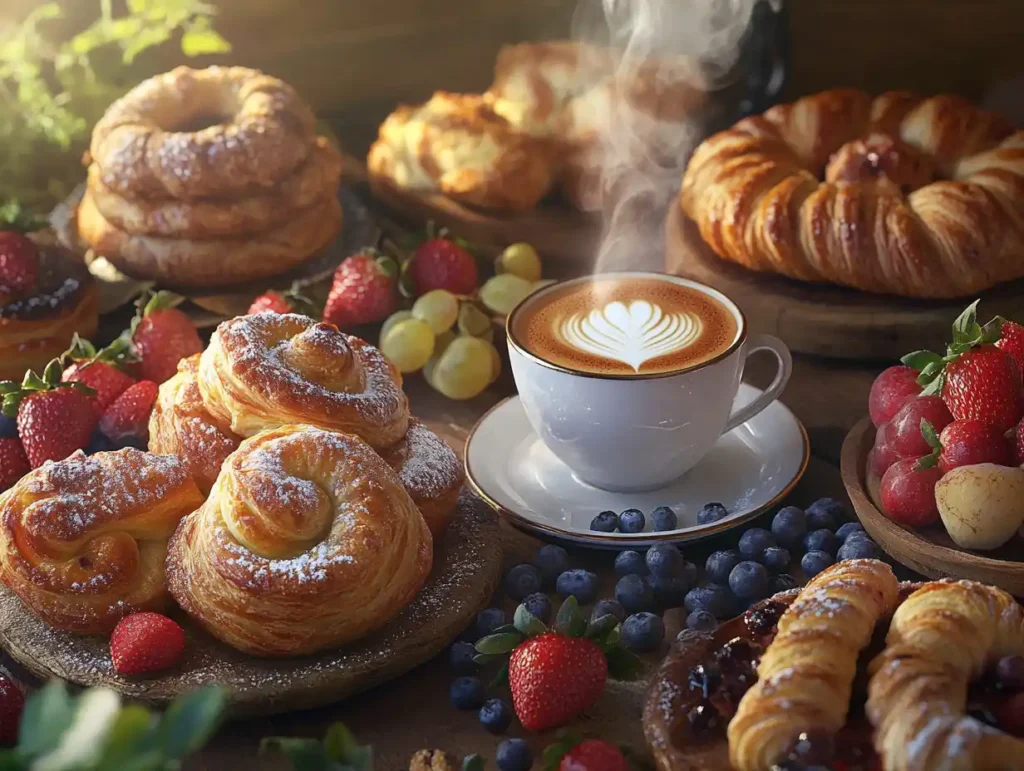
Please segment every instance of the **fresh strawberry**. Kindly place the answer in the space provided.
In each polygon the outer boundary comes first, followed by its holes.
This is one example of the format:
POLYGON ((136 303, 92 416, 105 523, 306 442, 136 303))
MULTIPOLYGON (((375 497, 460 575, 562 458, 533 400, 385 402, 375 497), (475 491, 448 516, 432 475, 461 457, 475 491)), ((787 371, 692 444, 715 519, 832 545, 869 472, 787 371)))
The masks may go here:
POLYGON ((0 294, 14 294, 27 291, 35 285, 38 276, 39 262, 39 251, 36 245, 24 235, 16 231, 6 230, 0 232, 0 294))
POLYGON ((939 517, 935 494, 935 486, 943 474, 937 466, 926 467, 919 463, 920 458, 904 458, 891 466, 881 478, 880 497, 884 513, 891 519, 901 524, 914 527, 920 527, 934 523, 939 517))
POLYGON ((161 614, 150 612, 141 612, 124 617, 113 630, 110 641, 111 656, 115 671, 125 675, 143 674, 172 667, 179 659, 184 650, 185 640, 183 629, 171 619, 161 614))
POLYGON ((1003 431, 991 424, 975 420, 959 420, 948 424, 937 436, 933 426, 927 424, 922 426, 922 433, 933 448, 933 454, 922 460, 923 465, 937 464, 940 470, 944 473, 961 466, 983 463, 994 463, 1000 465, 1010 465, 1012 461, 1012 452, 1011 445, 1003 431))
MULTIPOLYGON (((621 750, 615 745, 607 741, 596 739, 589 739, 581 741, 570 740, 573 744, 562 754, 558 767, 558 771, 629 771, 629 765, 621 750)), ((550 753, 546 750, 544 755, 547 762, 550 753)))
POLYGON ((868 467, 876 476, 881 477, 890 466, 900 459, 900 455, 892 448, 891 440, 889 435, 891 430, 891 423, 884 423, 876 431, 875 443, 868 457, 868 467))
POLYGON ((149 381, 139 381, 130 387, 113 402, 102 415, 99 422, 99 427, 103 434, 117 445, 122 445, 130 438, 138 439, 141 446, 145 447, 148 442, 148 425, 153 406, 156 400, 159 388, 156 383, 149 381))
POLYGON ((0 744, 7 746, 14 744, 18 736, 21 718, 24 707, 24 695, 20 687, 8 675, 0 674, 0 744))
POLYGON ((874 425, 878 427, 890 421, 905 403, 919 395, 923 387, 917 383, 918 371, 906 366, 893 366, 883 371, 873 382, 869 396, 869 412, 874 425))
POLYGON ((31 470, 20 440, 16 438, 0 438, 0 492, 7 490, 15 484, 26 474, 31 470))
POLYGON ((477 265, 473 257, 465 247, 456 241, 446 237, 433 237, 418 245, 406 268, 417 296, 435 289, 444 289, 456 295, 472 295, 476 290, 479 281, 477 265))
POLYGON ((256 298, 247 311, 247 316, 268 311, 280 314, 297 313, 315 317, 316 309, 311 300, 303 295, 298 285, 294 284, 287 292, 280 292, 273 290, 268 290, 256 298))
POLYGON ((64 358, 73 362, 63 370, 62 382, 80 382, 93 389, 97 394, 93 397, 98 413, 102 412, 136 380, 121 369, 137 360, 132 347, 126 338, 119 338, 107 348, 98 350, 91 343, 75 334, 70 349, 64 354, 64 358))
POLYGON ((1000 338, 996 341, 995 345, 1008 353, 1013 357, 1022 373, 1024 373, 1024 326, 1010 321, 1003 321, 1000 332, 1000 338))
POLYGON ((16 417, 19 436, 30 466, 35 469, 48 460, 62 460, 87 445, 98 418, 93 399, 95 391, 78 381, 61 382, 62 371, 59 360, 52 360, 41 377, 31 370, 27 373, 21 384, 11 381, 0 382, 0 392, 3 396, 3 412, 9 417, 16 417))
POLYGON ((173 307, 181 299, 169 292, 160 291, 140 302, 140 312, 133 321, 130 331, 130 338, 141 361, 139 379, 152 381, 160 385, 176 373, 179 360, 203 351, 203 345, 193 324, 185 314, 173 307))
POLYGON ((932 425, 937 432, 953 421, 953 417, 942 399, 937 396, 921 396, 908 401, 896 414, 889 425, 887 436, 891 448, 901 457, 926 455, 933 450, 922 434, 922 422, 926 421, 932 425))
POLYGON ((323 320, 343 329, 365 324, 372 324, 383 320, 395 310, 397 301, 397 267, 393 261, 372 251, 347 257, 336 270, 323 314, 323 320))

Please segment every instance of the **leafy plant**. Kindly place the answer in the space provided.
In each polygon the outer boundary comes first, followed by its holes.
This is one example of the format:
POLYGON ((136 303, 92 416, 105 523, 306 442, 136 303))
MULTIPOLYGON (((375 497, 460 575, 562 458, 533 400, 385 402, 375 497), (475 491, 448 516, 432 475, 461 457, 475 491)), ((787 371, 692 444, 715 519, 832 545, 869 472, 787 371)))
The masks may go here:
POLYGON ((260 746, 260 752, 278 751, 287 758, 295 771, 373 771, 373 756, 372 747, 359 745, 353 735, 343 723, 334 723, 328 729, 323 741, 315 739, 284 737, 268 737, 263 739, 260 746))

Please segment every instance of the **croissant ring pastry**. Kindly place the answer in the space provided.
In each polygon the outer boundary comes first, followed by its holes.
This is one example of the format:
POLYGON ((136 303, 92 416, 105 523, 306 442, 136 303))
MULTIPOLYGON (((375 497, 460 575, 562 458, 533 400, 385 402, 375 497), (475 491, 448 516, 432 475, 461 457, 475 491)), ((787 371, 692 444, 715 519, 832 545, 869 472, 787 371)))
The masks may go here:
POLYGON ((173 597, 214 636, 240 651, 261 656, 301 655, 344 644, 383 626, 410 602, 423 585, 432 566, 432 538, 424 520, 393 470, 363 441, 353 436, 309 426, 290 425, 269 430, 243 441, 239 449, 228 458, 206 503, 183 521, 171 540, 167 558, 168 584, 173 597))
POLYGON ((84 634, 109 632, 123 616, 139 611, 161 609, 167 598, 164 567, 168 540, 183 517, 199 508, 203 496, 177 457, 153 455, 132 449, 85 456, 81 451, 60 462, 46 464, 28 474, 0 498, 0 578, 32 611, 56 629, 84 634))
POLYGON ((317 322, 303 315, 266 313, 228 319, 217 328, 199 362, 198 383, 204 404, 213 417, 224 422, 235 433, 246 438, 266 429, 289 424, 309 424, 357 435, 376 448, 387 448, 405 436, 410 416, 400 374, 379 350, 361 339, 341 333, 333 325, 317 322))

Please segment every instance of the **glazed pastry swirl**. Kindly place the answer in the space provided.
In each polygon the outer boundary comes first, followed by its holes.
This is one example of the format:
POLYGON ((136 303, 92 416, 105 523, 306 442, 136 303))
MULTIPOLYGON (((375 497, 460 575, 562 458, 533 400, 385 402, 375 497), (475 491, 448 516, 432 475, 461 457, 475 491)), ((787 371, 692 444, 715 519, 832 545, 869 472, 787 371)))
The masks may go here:
POLYGON ((1015 599, 1001 589, 972 582, 929 582, 916 591, 896 611, 888 633, 885 650, 870 665, 871 676, 866 712, 875 729, 874 744, 886 771, 977 771, 1024 768, 1024 742, 988 726, 965 714, 968 684, 1003 656, 1024 654, 1024 612, 1015 599))
POLYGON ((744 695, 728 728, 730 762, 737 771, 766 771, 784 759, 800 733, 821 730, 834 734, 845 724, 859 653, 868 644, 877 621, 892 611, 898 601, 899 585, 890 568, 879 560, 842 561, 816 576, 804 589, 779 620, 777 634, 758 665, 758 682, 744 695))
POLYGON ((362 340, 339 332, 336 327, 296 314, 263 313, 229 320, 219 325, 199 363, 198 382, 203 401, 210 414, 228 424, 234 433, 245 436, 290 423, 310 424, 358 435, 375 448, 389 447, 405 435, 410 415, 399 372, 376 348, 362 340))
POLYGON ((168 540, 182 518, 199 507, 202 495, 180 461, 173 456, 156 456, 131 449, 85 456, 81 451, 62 461, 43 465, 23 478, 0 499, 0 567, 3 581, 36 614, 58 629, 84 634, 109 632, 122 617, 136 611, 160 609, 166 598, 164 564, 168 540))
POLYGON ((239 650, 256 655, 299 655, 343 644, 384 625, 410 601, 426 580, 432 564, 432 539, 426 523, 395 474, 372 449, 357 437, 307 426, 292 425, 269 430, 248 439, 228 458, 206 503, 182 523, 170 542, 167 568, 170 591, 181 606, 203 624, 210 633, 239 650))

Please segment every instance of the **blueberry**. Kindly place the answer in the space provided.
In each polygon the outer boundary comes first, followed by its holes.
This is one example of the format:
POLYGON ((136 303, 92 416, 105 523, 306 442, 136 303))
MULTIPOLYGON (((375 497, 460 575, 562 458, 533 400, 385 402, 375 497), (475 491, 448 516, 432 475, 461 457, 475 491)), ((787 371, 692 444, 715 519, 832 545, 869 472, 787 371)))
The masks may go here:
POLYGON ((839 540, 844 543, 851 534, 856 533, 866 533, 863 527, 860 523, 854 522, 846 522, 836 530, 836 535, 839 540))
POLYGON ((648 571, 644 556, 637 551, 629 550, 620 552, 616 557, 614 564, 616 574, 621 577, 627 575, 647 575, 648 571))
POLYGON ((484 702, 485 694, 483 685, 479 678, 471 676, 463 676, 455 679, 450 686, 450 701, 455 708, 462 710, 479 709, 484 702))
POLYGON ((630 613, 652 610, 654 602, 652 589, 648 581, 639 576, 629 575, 621 578, 616 585, 614 591, 615 599, 630 613))
POLYGON ((615 531, 619 525, 619 520, 617 515, 611 511, 602 511, 593 518, 590 525, 590 530, 600 532, 610 533, 615 531))
POLYGON ((533 755, 526 741, 522 739, 506 739, 499 744, 496 753, 496 761, 499 771, 528 771, 533 764, 533 755))
POLYGON ((565 548, 549 543, 538 550, 534 558, 534 565, 540 572, 544 586, 553 587, 558 576, 568 568, 568 556, 565 548))
POLYGON ((13 438, 18 437, 17 425, 15 419, 2 414, 0 414, 0 438, 13 438))
POLYGON ((727 585, 712 583, 707 585, 695 588, 687 593, 684 603, 685 608, 689 612, 700 609, 705 610, 720 619, 729 617, 734 612, 735 600, 727 585))
POLYGON ((643 532, 645 525, 645 518, 642 512, 634 508, 623 510, 618 519, 618 528, 621 533, 633 534, 643 532))
POLYGON ((652 526, 655 531, 669 531, 677 529, 678 525, 677 515, 670 507, 664 506, 659 506, 652 513, 652 526))
POLYGON ((597 598, 598 580, 596 574, 583 569, 572 569, 564 572, 559 576, 556 582, 556 592, 563 597, 575 596, 578 603, 582 605, 590 604, 597 598))
POLYGON ((505 582, 505 591, 513 600, 522 601, 526 597, 540 590, 542 581, 540 571, 532 565, 526 564, 515 565, 509 572, 505 582))
POLYGON ((779 543, 789 548, 794 548, 800 545, 807 531, 806 516, 802 510, 793 506, 788 506, 780 510, 773 519, 771 526, 771 531, 779 543))
POLYGON ((741 557, 738 551, 734 550, 722 550, 716 551, 709 555, 705 564, 705 571, 707 578, 711 581, 722 584, 727 583, 729 574, 736 565, 741 561, 741 557))
POLYGON ((697 521, 699 525, 707 525, 718 521, 724 518, 728 515, 728 511, 723 504, 716 502, 705 504, 697 514, 697 521))
POLYGON ((766 568, 773 573, 784 573, 789 569, 791 562, 791 556, 789 551, 783 548, 777 547, 769 547, 764 553, 762 561, 766 568))
POLYGON ((481 724, 488 732, 496 735, 504 733, 511 724, 512 712, 508 705, 502 699, 490 699, 479 710, 479 720, 481 724))
POLYGON ((783 573, 773 578, 772 583, 772 591, 776 593, 779 592, 787 591, 796 587, 799 585, 796 579, 791 575, 787 573, 783 573))
POLYGON ((591 615, 591 620, 595 621, 606 615, 611 615, 616 618, 619 622, 623 621, 627 615, 625 610, 621 604, 615 600, 607 599, 602 599, 595 604, 591 615))
POLYGON ((637 652, 652 652, 658 649, 664 637, 665 629, 663 621, 660 616, 647 612, 640 612, 626 618, 621 627, 621 635, 623 643, 629 648, 637 652))
POLYGON ((683 555, 674 544, 657 544, 647 551, 645 560, 648 570, 652 576, 664 577, 681 576, 684 562, 683 555))
POLYGON ((545 624, 550 622, 552 614, 552 604, 548 595, 542 592, 538 592, 530 595, 523 600, 523 604, 530 613, 545 624))
POLYGON ((490 634, 496 629, 506 624, 506 614, 501 608, 488 608, 481 611, 477 614, 473 629, 474 635, 474 641, 490 634))
POLYGON ((830 498, 821 498, 810 505, 806 510, 808 530, 828 529, 834 532, 847 517, 846 508, 837 500, 830 498))
POLYGON ((465 675, 474 674, 477 670, 477 665, 473 660, 476 654, 474 644, 463 641, 454 643, 449 650, 449 662, 451 666, 458 674, 465 675))
POLYGON ((741 556, 746 560, 751 560, 760 562, 766 549, 777 545, 776 539, 769 531, 762 528, 751 528, 742 534, 739 540, 738 549, 741 556))
POLYGON ((686 624, 689 629, 700 631, 713 631, 717 626, 717 622, 714 616, 709 613, 705 610, 698 609, 690 613, 687 617, 686 624))
POLYGON ((731 571, 729 578, 729 587, 737 597, 747 600, 761 599, 769 594, 770 580, 768 572, 764 566, 759 563, 748 560, 740 563, 731 571))
POLYGON ((98 427, 94 429, 84 450, 87 455, 91 455, 100 452, 110 451, 115 450, 116 446, 98 427))
POLYGON ((849 559, 882 559, 882 553, 878 546, 872 540, 865 538, 851 538, 838 549, 837 560, 841 561, 849 559))
POLYGON ((833 564, 833 558, 828 552, 822 551, 808 551, 803 557, 801 561, 801 568, 808 579, 812 578, 833 564))
POLYGON ((811 532, 805 537, 804 544, 805 551, 809 552, 814 551, 823 551, 828 553, 834 557, 839 547, 839 540, 831 530, 825 529, 818 529, 811 532))
POLYGON ((684 603, 686 595, 692 584, 683 576, 662 577, 656 576, 651 576, 645 580, 649 583, 653 594, 654 606, 663 609, 681 607, 684 603))
POLYGON ((699 571, 696 565, 692 562, 684 560, 682 568, 682 577, 686 579, 687 583, 692 586, 697 583, 698 575, 699 571))

